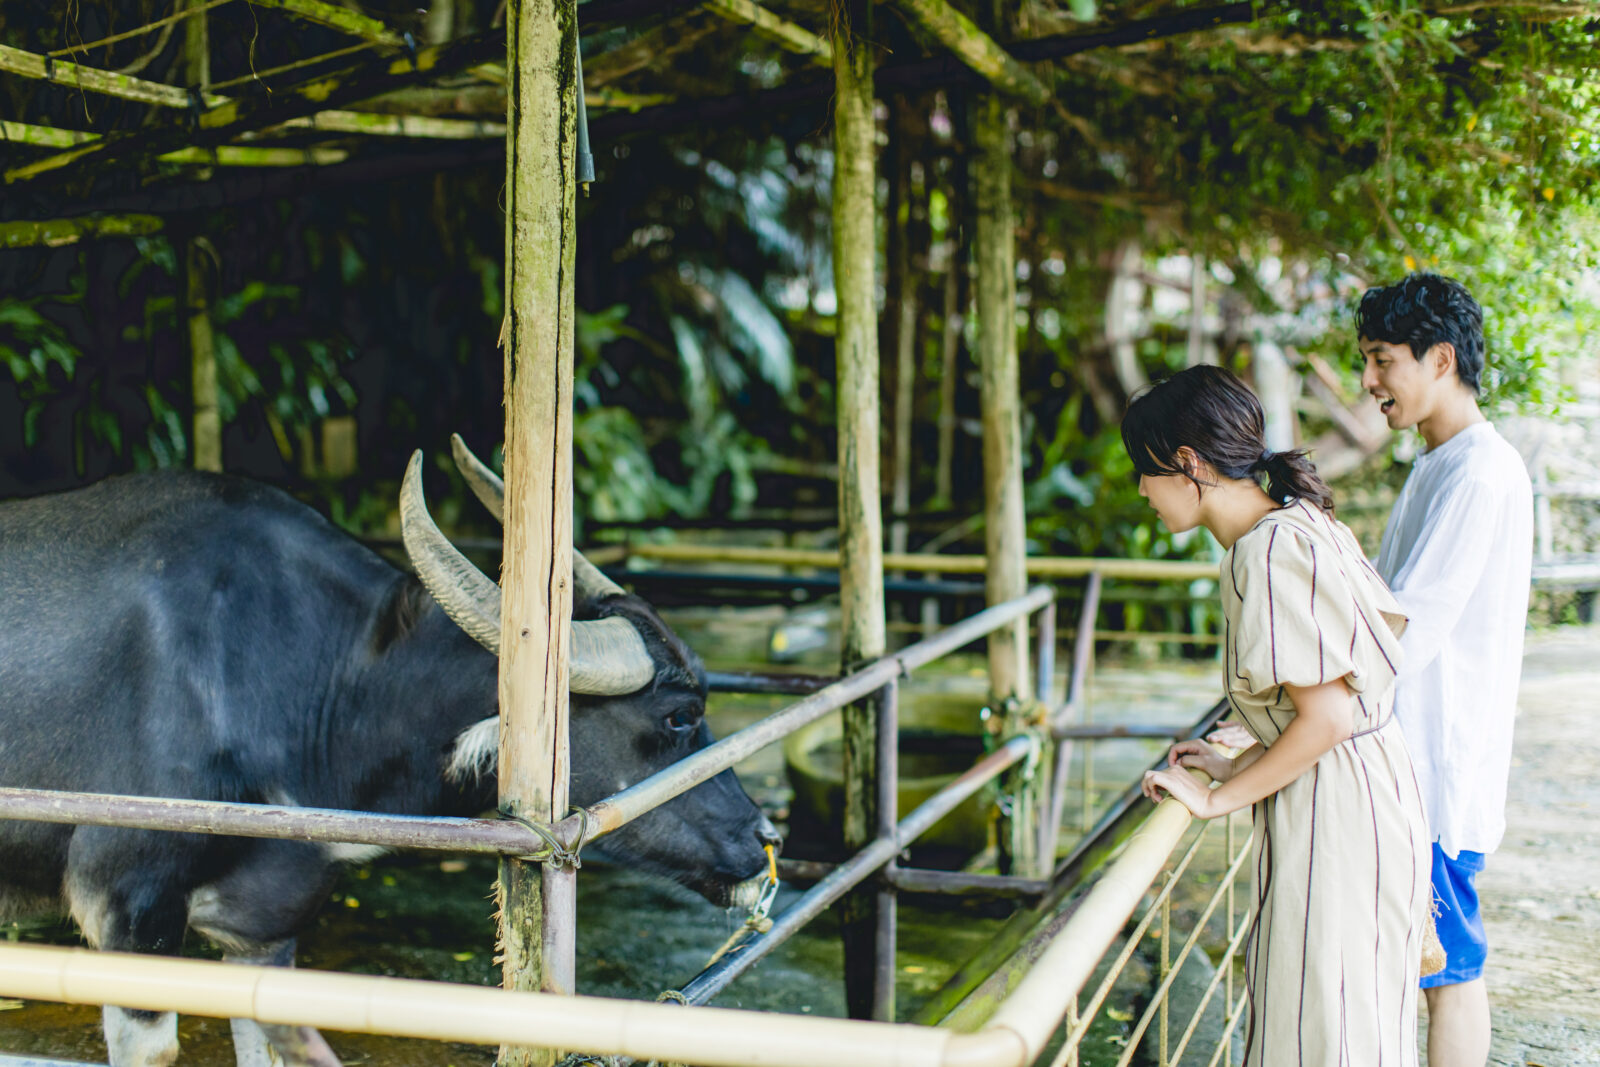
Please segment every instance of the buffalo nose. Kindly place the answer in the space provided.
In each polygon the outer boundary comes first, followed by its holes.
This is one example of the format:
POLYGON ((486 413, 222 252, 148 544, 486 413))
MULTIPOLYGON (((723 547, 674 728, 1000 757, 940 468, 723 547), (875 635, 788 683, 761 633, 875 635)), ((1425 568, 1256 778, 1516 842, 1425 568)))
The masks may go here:
POLYGON ((772 822, 763 814, 756 823, 755 834, 763 847, 770 846, 776 849, 781 849, 783 842, 782 837, 772 822))

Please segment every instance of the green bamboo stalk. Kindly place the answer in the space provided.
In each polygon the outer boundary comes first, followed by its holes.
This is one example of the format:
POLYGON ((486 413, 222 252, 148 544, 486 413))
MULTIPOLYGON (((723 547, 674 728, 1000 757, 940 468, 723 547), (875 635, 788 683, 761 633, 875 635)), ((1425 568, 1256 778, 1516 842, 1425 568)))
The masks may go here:
MULTIPOLYGON (((330 132, 438 139, 472 139, 505 137, 506 125, 500 122, 349 111, 329 110, 286 122, 272 129, 313 129, 330 132)), ((271 129, 260 132, 270 135, 271 129)))
MULTIPOLYGON (((331 148, 281 148, 246 146, 220 146, 213 148, 189 148, 166 153, 159 157, 163 162, 262 167, 336 164, 348 158, 348 151, 331 148)), ((99 135, 84 131, 68 130, 0 120, 0 141, 48 147, 68 147, 98 140, 99 135)), ((497 135, 491 131, 492 124, 485 124, 485 131, 481 136, 503 135, 503 126, 497 135)))
POLYGON ((251 0, 254 6, 279 9, 297 18, 333 29, 391 48, 405 48, 405 38, 380 21, 343 7, 317 0, 251 0))
POLYGON ((144 214, 93 216, 47 220, 24 220, 0 222, 0 248, 58 247, 100 237, 127 236, 145 236, 161 232, 165 224, 161 217, 144 214))
POLYGON ((919 27, 931 34, 970 68, 988 80, 999 90, 1037 105, 1045 103, 1052 95, 1049 88, 967 17, 944 0, 893 0, 896 7, 919 27))
POLYGON ((807 56, 820 65, 832 66, 832 46, 825 40, 806 29, 779 17, 751 0, 706 0, 706 9, 728 20, 749 25, 758 34, 778 44, 788 51, 807 56))
MULTIPOLYGON (((187 109, 192 105, 186 89, 74 63, 62 61, 49 62, 45 56, 0 44, 0 71, 31 79, 48 81, 76 89, 95 92, 158 106, 187 109)), ((206 93, 205 104, 213 107, 225 102, 227 98, 206 93)))

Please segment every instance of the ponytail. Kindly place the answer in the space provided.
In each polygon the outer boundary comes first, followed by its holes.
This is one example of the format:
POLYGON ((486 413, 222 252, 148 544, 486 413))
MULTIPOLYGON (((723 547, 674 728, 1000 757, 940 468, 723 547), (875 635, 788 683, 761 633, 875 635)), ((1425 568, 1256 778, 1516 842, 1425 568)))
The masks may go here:
POLYGON ((1152 476, 1182 475, 1195 482, 1195 477, 1176 459, 1180 448, 1189 448, 1224 478, 1257 480, 1265 473, 1267 494, 1280 505, 1292 497, 1304 500, 1333 515, 1333 495, 1302 449, 1279 452, 1264 450, 1265 418, 1258 399, 1234 374, 1218 366, 1193 366, 1153 385, 1130 400, 1121 428, 1125 449, 1138 474, 1152 476))
POLYGON ((1333 494, 1308 458, 1305 449, 1281 452, 1265 451, 1252 469, 1266 473, 1266 492, 1274 500, 1281 503, 1292 497, 1305 500, 1316 505, 1330 516, 1334 514, 1333 494))

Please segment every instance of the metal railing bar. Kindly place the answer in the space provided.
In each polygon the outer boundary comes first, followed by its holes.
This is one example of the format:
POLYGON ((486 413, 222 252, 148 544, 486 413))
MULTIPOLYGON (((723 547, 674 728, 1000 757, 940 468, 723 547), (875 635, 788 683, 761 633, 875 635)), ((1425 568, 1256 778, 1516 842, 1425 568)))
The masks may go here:
MULTIPOLYGON (((1212 895, 1190 934, 1176 955, 1168 960, 1169 969, 1152 995, 1149 1004, 1129 1036, 1126 1049, 1117 1062, 1116 1067, 1127 1067, 1136 1052, 1138 1043, 1144 1035, 1161 1004, 1166 1002, 1167 994, 1181 969, 1191 954, 1212 915, 1223 898, 1224 883, 1212 895)), ((1247 850, 1241 850, 1238 856, 1234 857, 1225 876, 1229 880, 1236 876, 1247 855, 1247 850)), ((1167 940, 1167 931, 1163 932, 1163 941, 1167 940)))
MULTIPOLYGON (((1150 812, 1136 779, 1057 866, 1046 892, 1025 917, 1019 914, 1011 920, 1028 922, 1028 930, 1014 941, 1004 927, 994 943, 1003 946, 998 957, 988 949, 964 963, 944 988, 959 987, 960 995, 936 1013, 919 1016, 925 1022, 969 1028, 981 1026, 1003 994, 1020 980, 1019 968, 1024 962, 1030 966, 1054 939, 1054 932, 1070 915, 1052 917, 1089 872, 1099 866, 1126 837, 1130 825, 1150 812), (973 1014, 972 1004, 982 1004, 976 1011, 982 1018, 967 1018, 973 1014), (975 1001, 981 990, 991 990, 975 1001)), ((1226 702, 1218 702, 1197 720, 1191 736, 1203 735, 1227 709, 1226 702)), ((1152 767, 1163 766, 1165 756, 1152 763, 1152 767)))
MULTIPOLYGON (((440 851, 531 856, 548 845, 540 835, 515 821, 396 815, 325 809, 0 787, 0 819, 83 824, 440 851)), ((593 840, 693 787, 790 732, 955 649, 981 637, 1050 601, 1053 592, 1042 585, 1020 598, 983 611, 827 687, 752 726, 740 731, 589 809, 586 840, 593 840)), ((577 845, 586 821, 576 813, 549 828, 566 847, 577 845)))
POLYGON ((713 692, 755 694, 807 695, 818 692, 839 680, 837 675, 765 672, 739 672, 707 671, 708 689, 713 692))
MULTIPOLYGON (((1099 1012, 1116 981, 1159 913, 1161 906, 1169 896, 1198 850, 1210 827, 1209 823, 1202 827, 1179 864, 1170 872, 1164 885, 1132 933, 1127 936, 1124 945, 1091 998, 1087 1007, 1081 1010, 1078 1026, 1068 1034, 1063 1050, 1075 1049, 1099 1012)), ((1055 1067, 1064 1062, 1064 1056, 1058 1055, 1055 1067)))
MULTIPOLYGON (((1049 891, 1053 884, 1047 879, 1032 879, 1015 876, 913 867, 904 867, 897 865, 886 866, 880 873, 883 880, 902 893, 989 896, 1011 898, 1038 897, 1049 891)), ((785 880, 819 881, 836 869, 836 864, 822 861, 779 859, 779 875, 785 880)))
POLYGON ((1225 969, 1230 967, 1252 923, 1252 916, 1245 914, 1237 925, 1219 962, 1216 971, 1199 1001, 1188 1025, 1171 1055, 1172 1063, 1178 1062, 1186 1049, 1204 1013, 1221 982, 1225 969))
POLYGON ((725 989, 728 985, 874 871, 883 866, 932 825, 1008 767, 1025 757, 1034 742, 1026 736, 1018 736, 1007 742, 911 812, 896 827, 893 837, 881 837, 833 870, 777 918, 767 933, 749 940, 682 986, 679 991, 692 1004, 704 1004, 725 989))
POLYGON ((0 818, 55 823, 82 824, 260 838, 375 845, 392 848, 505 855, 532 855, 547 845, 535 832, 516 822, 504 820, 395 815, 338 810, 0 787, 0 818))
POLYGON ((1139 739, 1178 740, 1188 737, 1191 730, 1190 724, 1086 724, 1056 727, 1050 732, 1055 740, 1081 740, 1092 741, 1118 739, 1139 739))
POLYGON ((1244 1014, 1249 994, 1247 990, 1239 995, 1235 1003, 1232 1012, 1225 1021, 1224 1032, 1207 1067, 1217 1067, 1232 1042, 1233 1034, 1244 1014))
MULTIPOLYGON (((1035 612, 1054 597, 1050 587, 1036 586, 1022 597, 986 609, 926 639, 890 655, 771 716, 712 745, 587 809, 590 841, 620 827, 803 726, 882 687, 891 679, 905 674, 994 631, 1016 618, 1035 612)), ((584 822, 574 813, 554 826, 557 836, 569 845, 576 842, 584 822)))
MULTIPOLYGON (((1058 865, 1052 879, 1057 885, 1077 867, 1082 865, 1090 852, 1097 846, 1103 834, 1136 807, 1142 796, 1140 780, 1136 780, 1125 790, 1072 851, 1058 865)), ((1226 700, 1220 700, 1188 730, 1187 738, 1203 737, 1228 712, 1229 706, 1226 700)), ((1151 767, 1157 769, 1165 765, 1166 757, 1162 755, 1151 767)))

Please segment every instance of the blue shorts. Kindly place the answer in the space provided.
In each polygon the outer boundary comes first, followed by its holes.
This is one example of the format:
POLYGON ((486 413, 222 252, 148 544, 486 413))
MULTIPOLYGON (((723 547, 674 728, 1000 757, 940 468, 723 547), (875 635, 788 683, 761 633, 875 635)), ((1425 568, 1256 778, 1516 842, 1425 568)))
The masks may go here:
POLYGON ((1421 979, 1420 986, 1425 989, 1468 982, 1482 977, 1487 954, 1487 940, 1481 917, 1475 877, 1484 868, 1485 858, 1483 854, 1462 850, 1456 859, 1447 858, 1436 841, 1433 845, 1432 884, 1433 900, 1439 911, 1434 920, 1437 933, 1447 957, 1445 968, 1441 972, 1421 979))

